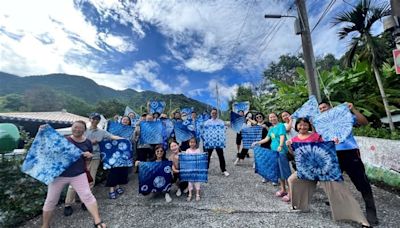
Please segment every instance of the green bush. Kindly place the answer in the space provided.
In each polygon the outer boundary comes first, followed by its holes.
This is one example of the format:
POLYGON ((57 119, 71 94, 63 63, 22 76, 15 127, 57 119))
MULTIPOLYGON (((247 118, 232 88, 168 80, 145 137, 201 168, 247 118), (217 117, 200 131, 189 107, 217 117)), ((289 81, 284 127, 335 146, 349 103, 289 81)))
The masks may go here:
POLYGON ((47 186, 21 172, 20 168, 21 166, 21 159, 15 158, 7 159, 3 158, 0 162, 0 227, 14 227, 32 217, 40 214, 46 194, 47 186))
POLYGON ((363 126, 356 128, 354 128, 354 134, 358 136, 362 136, 378 138, 389 139, 396 140, 400 140, 400 131, 398 130, 397 130, 393 133, 391 133, 389 129, 383 128, 374 128, 369 125, 365 126, 363 126))

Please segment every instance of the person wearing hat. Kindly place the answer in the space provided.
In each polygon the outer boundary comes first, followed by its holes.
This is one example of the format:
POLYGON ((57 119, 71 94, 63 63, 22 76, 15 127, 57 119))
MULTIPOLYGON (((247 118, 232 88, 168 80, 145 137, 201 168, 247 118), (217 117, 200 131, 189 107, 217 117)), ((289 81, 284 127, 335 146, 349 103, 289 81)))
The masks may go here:
MULTIPOLYGON (((97 127, 101 119, 101 115, 98 113, 93 113, 89 115, 90 127, 86 130, 84 136, 89 140, 90 140, 93 146, 93 156, 90 160, 86 162, 87 167, 93 179, 93 181, 89 183, 91 190, 95 184, 95 179, 100 162, 100 153, 99 142, 106 139, 113 140, 124 139, 121 137, 115 136, 106 131, 97 127)), ((70 185, 67 192, 66 200, 65 198, 64 216, 68 216, 72 215, 73 211, 71 206, 75 201, 76 195, 75 191, 70 185)), ((83 210, 86 210, 85 206, 83 203, 81 206, 83 210)))

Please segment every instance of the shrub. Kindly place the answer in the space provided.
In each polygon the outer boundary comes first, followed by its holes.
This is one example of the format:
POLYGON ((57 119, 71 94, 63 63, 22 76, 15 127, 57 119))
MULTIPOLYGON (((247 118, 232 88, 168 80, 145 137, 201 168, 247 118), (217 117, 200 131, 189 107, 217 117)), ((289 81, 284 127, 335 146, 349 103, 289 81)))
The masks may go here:
POLYGON ((365 125, 367 126, 363 126, 356 128, 354 128, 354 134, 358 136, 362 136, 378 138, 389 139, 396 140, 400 140, 400 131, 398 130, 397 130, 393 133, 391 133, 389 129, 383 128, 374 128, 369 125, 365 125))

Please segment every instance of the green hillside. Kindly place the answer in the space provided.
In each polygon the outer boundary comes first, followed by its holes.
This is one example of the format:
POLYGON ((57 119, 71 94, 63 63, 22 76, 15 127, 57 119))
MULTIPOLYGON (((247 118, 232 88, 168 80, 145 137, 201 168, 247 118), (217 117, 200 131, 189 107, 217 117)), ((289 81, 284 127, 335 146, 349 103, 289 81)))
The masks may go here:
POLYGON ((180 94, 162 94, 151 91, 146 91, 140 92, 130 89, 120 91, 96 84, 93 80, 80 76, 61 74, 54 74, 39 76, 33 76, 21 77, 14 75, 0 72, 0 111, 57 111, 62 109, 66 109, 70 112, 83 115, 91 111, 105 110, 103 106, 113 106, 115 110, 109 110, 120 113, 120 108, 128 105, 135 110, 139 112, 144 111, 147 101, 155 99, 167 102, 167 111, 182 107, 193 107, 200 112, 207 109, 208 105, 180 94))

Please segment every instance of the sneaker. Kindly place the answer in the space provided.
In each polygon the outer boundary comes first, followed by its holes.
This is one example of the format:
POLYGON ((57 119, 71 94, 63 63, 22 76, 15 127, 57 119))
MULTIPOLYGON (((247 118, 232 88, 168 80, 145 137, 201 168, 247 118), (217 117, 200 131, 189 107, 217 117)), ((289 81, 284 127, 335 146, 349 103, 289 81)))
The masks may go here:
POLYGON ((262 183, 266 183, 268 181, 266 179, 262 179, 262 183))
POLYGON ((169 203, 173 200, 172 199, 169 194, 170 193, 165 193, 165 199, 167 203, 169 203))
POLYGON ((225 172, 221 173, 227 177, 230 175, 227 171, 223 171, 225 172))
POLYGON ((235 166, 238 165, 239 161, 239 158, 237 158, 234 163, 235 166))
POLYGON ((182 195, 182 192, 179 188, 176 193, 176 196, 179 197, 182 195))
POLYGON ((84 203, 81 204, 81 209, 85 211, 87 211, 87 209, 84 203))
POLYGON ((73 210, 71 206, 67 206, 65 207, 64 208, 64 216, 71 216, 73 214, 73 210))

